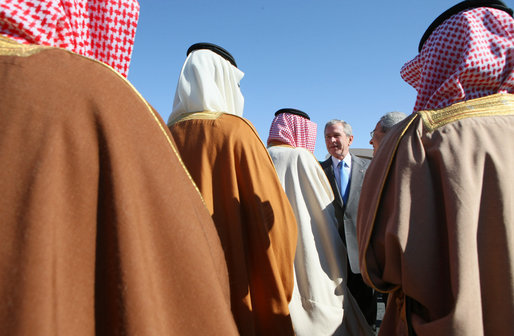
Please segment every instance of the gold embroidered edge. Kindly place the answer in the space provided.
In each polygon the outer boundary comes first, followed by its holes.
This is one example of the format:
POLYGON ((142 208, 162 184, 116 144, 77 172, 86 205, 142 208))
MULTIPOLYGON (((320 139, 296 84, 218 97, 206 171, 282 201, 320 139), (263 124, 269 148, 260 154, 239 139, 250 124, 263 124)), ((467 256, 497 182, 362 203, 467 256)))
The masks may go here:
POLYGON ((53 47, 30 44, 22 44, 5 36, 0 35, 0 56, 16 56, 23 57, 30 56, 44 50, 52 48, 53 47))
MULTIPOLYGON (((418 115, 414 115, 402 131, 396 142, 395 146, 391 154, 385 171, 384 176, 381 182, 379 194, 378 194, 376 203, 375 208, 373 212, 372 225, 369 231, 369 233, 366 239, 366 245, 365 250, 367 254, 371 238, 373 232, 379 205, 385 185, 387 175, 388 175, 397 151, 401 140, 410 126, 418 117, 418 115)), ((364 258, 362 268, 362 276, 367 279, 368 283, 372 284, 372 287, 376 290, 383 293, 390 293, 396 291, 400 286, 398 285, 391 289, 386 291, 379 289, 371 279, 367 270, 366 258, 364 258)))
MULTIPOLYGON (((180 163, 203 203, 205 206, 205 202, 201 193, 186 167, 180 155, 174 145, 156 114, 149 104, 135 87, 121 74, 109 65, 100 61, 80 55, 68 50, 62 49, 78 56, 86 58, 105 67, 109 68, 113 72, 126 83, 145 105, 148 112, 161 131, 172 151, 178 159, 180 163)), ((54 47, 29 44, 22 44, 16 41, 2 35, 0 35, 0 56, 17 56, 24 57, 33 55, 43 50, 54 49, 59 49, 54 47)))
POLYGON ((224 112, 215 112, 204 111, 200 112, 195 112, 185 113, 180 115, 175 118, 171 119, 168 123, 170 127, 175 124, 183 121, 192 120, 199 120, 201 119, 214 120, 220 117, 223 113, 224 112))
MULTIPOLYGON (((443 109, 419 111, 409 122, 404 128, 395 145, 395 147, 390 157, 381 185, 373 215, 372 222, 372 226, 367 237, 365 251, 368 250, 378 210, 379 202, 383 192, 387 175, 388 175, 401 140, 412 123, 420 116, 426 128, 431 131, 452 122, 472 117, 497 116, 504 115, 514 115, 514 94, 504 94, 496 94, 467 101, 458 103, 443 109)), ((396 286, 390 290, 384 291, 378 288, 371 279, 367 271, 366 258, 364 258, 362 268, 364 270, 363 275, 376 291, 387 293, 395 292, 400 286, 396 286)))
POLYGON ((118 72, 106 64, 102 63, 106 66, 111 68, 118 76, 124 80, 126 84, 130 86, 131 88, 145 105, 147 109, 147 111, 153 119, 159 128, 161 133, 163 134, 168 144, 171 149, 172 153, 174 153, 189 179, 200 198, 205 207, 206 205, 205 201, 197 185, 194 180, 190 174, 177 149, 174 145, 173 142, 164 127, 163 123, 161 123, 156 111, 153 110, 147 101, 133 85, 123 76, 118 72))
POLYGON ((190 120, 214 120, 218 118, 223 115, 228 115, 241 120, 250 127, 250 128, 264 149, 267 155, 269 161, 274 167, 273 162, 266 147, 266 146, 260 137, 253 124, 246 119, 244 117, 229 113, 219 112, 201 111, 203 112, 193 112, 182 114, 176 118, 171 119, 168 123, 168 127, 171 127, 176 124, 183 121, 190 120))
POLYGON ((277 147, 294 148, 304 148, 302 147, 294 147, 288 144, 285 144, 277 142, 273 142, 273 143, 267 145, 266 148, 277 147))
POLYGON ((431 132, 449 123, 472 117, 481 117, 505 115, 510 115, 514 114, 514 94, 503 93, 499 93, 488 96, 457 103, 446 108, 435 110, 426 110, 417 112, 422 118, 425 128, 431 132))

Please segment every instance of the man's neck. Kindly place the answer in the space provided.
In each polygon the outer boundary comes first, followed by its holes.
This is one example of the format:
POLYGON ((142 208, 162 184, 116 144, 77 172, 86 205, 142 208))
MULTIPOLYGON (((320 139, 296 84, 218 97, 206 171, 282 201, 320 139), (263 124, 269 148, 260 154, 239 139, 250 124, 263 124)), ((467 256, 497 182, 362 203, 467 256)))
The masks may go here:
POLYGON ((351 157, 351 156, 350 152, 346 153, 345 155, 338 157, 332 155, 332 158, 338 161, 343 161, 347 156, 350 157, 351 157))
POLYGON ((286 143, 280 141, 274 140, 268 142, 267 147, 276 146, 288 146, 293 147, 291 146, 286 143))

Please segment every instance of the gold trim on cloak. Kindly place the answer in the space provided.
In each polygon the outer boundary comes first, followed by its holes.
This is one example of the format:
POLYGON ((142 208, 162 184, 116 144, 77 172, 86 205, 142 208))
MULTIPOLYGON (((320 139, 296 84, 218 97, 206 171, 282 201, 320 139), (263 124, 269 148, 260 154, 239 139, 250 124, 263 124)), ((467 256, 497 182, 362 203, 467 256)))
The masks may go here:
POLYGON ((37 53, 41 50, 53 48, 52 47, 30 44, 22 44, 5 36, 0 35, 0 56, 18 56, 23 57, 30 56, 37 53))
MULTIPOLYGON (((404 135, 414 121, 418 119, 418 114, 415 114, 403 129, 395 144, 394 148, 387 164, 387 166, 380 185, 380 189, 377 198, 373 212, 372 224, 367 237, 366 242, 365 253, 367 254, 372 234, 373 234, 378 209, 386 181, 396 153, 402 139, 404 135)), ((386 291, 379 289, 371 279, 369 275, 365 256, 362 261, 363 261, 362 269, 363 271, 361 275, 371 284, 374 289, 380 292, 385 293, 391 293, 395 291, 401 287, 398 285, 386 291)))
MULTIPOLYGON (((403 137, 413 122, 419 117, 421 117, 425 128, 430 132, 449 123, 473 117, 501 116, 514 115, 514 94, 500 93, 479 98, 457 103, 448 107, 437 110, 426 110, 417 112, 411 119, 403 129, 397 140, 390 156, 380 185, 380 189, 376 199, 371 228, 367 237, 365 250, 367 254, 377 214, 387 178, 401 141, 403 137)), ((401 287, 398 285, 386 291, 377 288, 377 287, 371 279, 367 270, 366 258, 363 257, 362 274, 377 292, 392 293, 401 287)))
POLYGON ((244 117, 229 113, 221 112, 202 111, 200 112, 194 112, 184 113, 170 120, 167 125, 171 129, 172 126, 180 122, 188 120, 215 120, 224 115, 229 115, 239 119, 249 126, 264 149, 268 157, 270 163, 274 166, 273 162, 270 156, 266 146, 260 137, 257 131, 251 122, 244 118, 244 117))
POLYGON ((214 120, 218 118, 223 114, 225 113, 221 112, 218 112, 203 111, 199 112, 193 112, 181 114, 172 119, 168 122, 168 126, 170 127, 175 124, 182 121, 190 120, 205 119, 210 120, 214 120))
POLYGON ((65 49, 48 46, 44 46, 31 44, 23 44, 0 34, 0 56, 14 56, 25 57, 33 55, 43 50, 56 49, 60 49, 87 59, 108 68, 112 71, 129 86, 132 90, 146 106, 147 113, 149 113, 154 122, 157 124, 161 134, 163 134, 173 154, 177 157, 180 164, 182 166, 193 186, 205 206, 205 202, 201 193, 186 167, 165 128, 165 125, 159 120, 161 120, 154 110, 135 87, 122 75, 108 64, 73 52, 65 49))
POLYGON ((437 110, 427 110, 418 112, 422 119, 425 127, 430 132, 449 123, 472 117, 484 117, 491 116, 510 115, 514 114, 514 94, 503 94, 499 93, 488 96, 461 102, 455 104, 445 108, 437 110))

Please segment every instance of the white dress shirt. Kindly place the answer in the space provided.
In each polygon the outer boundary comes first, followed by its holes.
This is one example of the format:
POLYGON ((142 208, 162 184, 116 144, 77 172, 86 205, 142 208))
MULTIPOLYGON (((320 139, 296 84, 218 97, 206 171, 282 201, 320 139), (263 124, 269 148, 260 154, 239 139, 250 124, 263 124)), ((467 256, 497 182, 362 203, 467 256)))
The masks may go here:
POLYGON ((334 174, 338 187, 340 184, 340 175, 338 167, 339 162, 343 161, 347 164, 348 168, 347 167, 349 174, 349 182, 351 179, 351 154, 349 153, 342 159, 344 160, 340 160, 332 156, 331 156, 334 174))

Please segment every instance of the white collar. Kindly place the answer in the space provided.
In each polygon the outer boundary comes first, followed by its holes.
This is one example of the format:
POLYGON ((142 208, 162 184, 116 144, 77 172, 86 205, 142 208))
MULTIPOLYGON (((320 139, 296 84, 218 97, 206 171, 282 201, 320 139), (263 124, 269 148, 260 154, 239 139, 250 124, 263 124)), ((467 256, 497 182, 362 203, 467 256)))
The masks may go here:
POLYGON ((340 160, 332 156, 331 155, 332 162, 334 169, 334 171, 337 167, 339 163, 339 162, 344 161, 349 168, 351 168, 351 155, 349 151, 348 154, 342 159, 344 160, 340 160))

